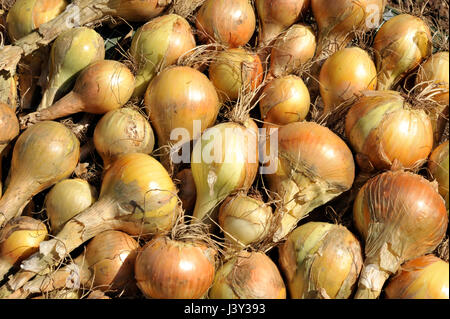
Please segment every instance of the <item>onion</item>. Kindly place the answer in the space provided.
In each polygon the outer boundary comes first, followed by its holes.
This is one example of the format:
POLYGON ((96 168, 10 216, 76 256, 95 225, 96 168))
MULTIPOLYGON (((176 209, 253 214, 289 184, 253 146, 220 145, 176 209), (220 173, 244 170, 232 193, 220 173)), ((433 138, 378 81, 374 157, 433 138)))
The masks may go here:
POLYGON ((198 243, 194 241, 187 241, 173 240, 167 237, 158 236, 151 240, 140 250, 136 259, 135 270, 135 277, 139 288, 145 297, 156 299, 196 299, 200 298, 206 294, 213 281, 215 272, 215 260, 216 251, 202 243, 198 243))
POLYGON ((175 178, 179 181, 178 184, 179 192, 178 196, 182 202, 182 206, 186 212, 191 213, 195 207, 196 195, 196 190, 195 183, 191 169, 184 169, 177 173, 175 178))
POLYGON ((409 261, 402 265, 399 271, 389 282, 385 290, 387 299, 449 299, 449 264, 433 255, 425 255, 409 261))
POLYGON ((306 117, 310 108, 310 95, 308 89, 301 78, 294 75, 289 75, 278 78, 276 78, 266 84, 262 92, 262 97, 259 104, 262 120, 266 123, 268 123, 282 126, 290 123, 303 121, 306 117))
POLYGON ((322 222, 309 222, 297 228, 288 236, 287 241, 279 247, 279 259, 282 271, 286 277, 291 298, 296 299, 312 299, 324 291, 329 298, 336 299, 347 299, 351 297, 357 282, 363 263, 362 250, 359 242, 356 238, 346 227, 322 222))
POLYGON ((37 28, 41 25, 53 19, 63 12, 68 4, 67 0, 16 0, 14 4, 8 12, 6 23, 6 28, 13 43, 14 42, 27 35, 37 28))
POLYGON ((326 0, 311 0, 311 8, 319 29, 318 36, 318 46, 316 56, 328 56, 339 50, 345 48, 350 41, 354 38, 357 32, 365 32, 370 29, 378 27, 383 15, 386 0, 336 0, 332 1, 326 0))
POLYGON ((339 50, 328 58, 322 66, 319 77, 320 85, 320 93, 324 103, 324 107, 323 114, 332 113, 344 102, 358 94, 363 90, 375 90, 377 82, 377 74, 375 65, 368 53, 360 48, 354 47, 339 50))
POLYGON ((108 4, 110 8, 114 9, 114 15, 131 22, 146 22, 151 19, 161 14, 166 8, 170 1, 152 0, 111 0, 108 4))
POLYGON ((137 97, 142 97, 147 89, 149 83, 156 74, 159 69, 169 65, 175 64, 180 56, 192 49, 195 48, 195 41, 192 30, 188 22, 182 17, 175 14, 169 14, 153 19, 146 23, 138 29, 133 37, 130 49, 130 53, 137 66, 136 84, 133 95, 137 97))
POLYGON ((48 233, 45 224, 38 220, 27 216, 20 216, 10 220, 0 232, 0 281, 3 280, 4 275, 13 267, 18 265, 23 260, 27 258, 32 254, 38 251, 40 242, 46 239, 48 233))
POLYGON ((432 46, 432 38, 430 29, 424 21, 417 17, 406 14, 402 14, 392 18, 382 25, 375 37, 373 45, 376 56, 376 62, 378 74, 378 90, 388 90, 394 87, 409 73, 414 69, 426 58, 431 54, 432 46))
POLYGON ((428 168, 431 175, 438 183, 438 190, 441 195, 445 200, 447 211, 449 208, 449 141, 444 142, 434 149, 430 156, 428 164, 428 168))
POLYGON ((427 114, 422 109, 412 109, 399 93, 394 91, 368 91, 363 93, 356 103, 352 105, 345 120, 345 133, 352 147, 357 154, 356 159, 360 167, 365 171, 390 169, 397 160, 404 168, 415 168, 429 157, 433 144, 433 135, 431 122, 427 114))
POLYGON ((181 144, 185 143, 192 139, 197 139, 200 133, 215 123, 220 107, 218 95, 213 85, 205 75, 199 71, 190 67, 176 66, 164 70, 155 78, 148 87, 144 99, 145 107, 158 138, 158 144, 165 147, 169 142, 181 144), (176 132, 189 134, 174 136, 172 134, 174 129, 178 129, 176 132), (195 121, 200 122, 197 130, 195 121), (186 132, 181 132, 180 128, 188 131, 186 132))
POLYGON ((18 97, 18 93, 17 80, 15 76, 13 76, 8 72, 4 71, 0 71, 0 103, 6 104, 10 106, 15 111, 17 107, 18 97))
POLYGON ((103 60, 105 56, 104 40, 95 30, 85 27, 78 27, 66 31, 58 36, 51 47, 49 62, 49 79, 40 104, 38 110, 47 108, 53 104, 53 102, 69 91, 80 71, 82 70, 94 61, 103 60))
POLYGON ((444 201, 434 185, 421 176, 412 173, 400 171, 388 171, 371 179, 360 189, 354 202, 353 213, 354 224, 365 241, 365 262, 360 276, 357 293, 355 299, 374 299, 378 297, 385 282, 390 275, 395 273, 403 262, 433 251, 440 243, 445 235, 448 223, 448 218, 444 201))
POLYGON ((95 148, 101 157, 105 168, 109 167, 119 155, 130 153, 142 153, 149 154, 153 151, 155 140, 153 131, 148 121, 139 111, 129 108, 120 108, 115 110, 110 111, 104 115, 95 126, 93 137, 95 148))
POLYGON ((45 197, 45 208, 51 227, 51 231, 53 234, 57 234, 65 223, 73 217, 93 204, 97 198, 97 192, 94 187, 84 180, 79 178, 73 179, 66 179, 56 183, 45 197))
POLYGON ((9 220, 14 217, 20 215, 23 209, 33 196, 50 187, 59 181, 68 177, 74 170, 78 162, 79 156, 79 142, 75 135, 61 123, 50 121, 45 121, 37 124, 24 131, 19 137, 16 142, 13 151, 11 163, 9 184, 0 202, 0 228, 9 220))
POLYGON ((275 41, 272 48, 270 58, 270 64, 269 73, 275 77, 279 77, 291 74, 314 57, 316 46, 316 38, 313 30, 310 26, 298 24, 294 24, 286 32, 281 34, 275 41))
MULTIPOLYGON (((268 166, 276 165, 276 171, 265 175, 268 185, 268 189, 280 195, 281 203, 275 214, 283 214, 280 225, 274 237, 274 241, 278 241, 285 237, 296 225, 299 220, 303 218, 314 209, 322 205, 351 188, 355 175, 355 167, 352 154, 345 142, 329 129, 314 122, 293 122, 278 129, 278 154, 269 154, 268 159, 268 166)), ((269 138, 266 143, 266 150, 272 147, 269 138)))
POLYGON ((209 68, 209 77, 216 88, 222 101, 230 100, 233 101, 238 99, 239 94, 243 89, 248 88, 252 90, 256 89, 262 82, 263 78, 263 68, 260 59, 257 54, 242 48, 237 48, 235 49, 229 49, 218 53, 215 59, 211 64, 209 68))
POLYGON ((298 21, 308 8, 310 4, 310 0, 256 0, 255 3, 259 19, 259 37, 258 41, 260 47, 266 46, 282 32, 298 21))
POLYGON ((2 171, 1 167, 5 149, 16 136, 19 135, 19 123, 15 112, 12 108, 7 105, 0 102, 0 199, 2 194, 2 171))
POLYGON ((126 66, 120 62, 112 60, 101 60, 91 64, 80 73, 77 79, 73 90, 50 107, 24 116, 20 120, 22 125, 25 126, 40 121, 57 119, 66 116, 80 112, 85 112, 95 114, 104 114, 111 110, 117 109, 123 106, 131 97, 134 85, 134 76, 126 66))
POLYGON ((201 42, 218 42, 227 47, 234 48, 244 46, 250 39, 255 31, 256 19, 253 8, 249 0, 206 0, 202 5, 196 15, 196 27, 199 32, 201 42))
POLYGON ((286 289, 280 273, 274 262, 266 255, 262 252, 254 252, 240 251, 238 254, 227 261, 219 268, 215 276, 214 282, 209 293, 209 299, 286 299, 286 289))

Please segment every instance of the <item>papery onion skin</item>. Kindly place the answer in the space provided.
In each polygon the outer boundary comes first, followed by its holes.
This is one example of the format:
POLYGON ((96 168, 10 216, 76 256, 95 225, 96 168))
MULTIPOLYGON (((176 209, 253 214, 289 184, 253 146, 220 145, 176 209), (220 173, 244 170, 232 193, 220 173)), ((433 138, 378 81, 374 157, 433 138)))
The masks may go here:
POLYGON ((255 13, 252 6, 248 0, 206 0, 202 5, 196 15, 196 27, 199 32, 200 42, 217 42, 229 48, 235 48, 243 46, 249 41, 255 31, 256 21, 255 13))
POLYGON ((203 244, 192 242, 184 242, 168 239, 170 238, 158 236, 147 243, 139 252, 136 260, 135 269, 135 276, 138 286, 145 297, 156 299, 196 299, 200 298, 206 294, 214 279, 215 269, 215 260, 216 250, 210 248, 203 244))
POLYGON ((137 65, 136 83, 133 96, 138 97, 142 97, 151 81, 157 73, 158 69, 170 65, 175 64, 180 56, 193 49, 196 45, 192 30, 187 20, 180 16, 175 14, 169 14, 153 19, 146 23, 138 29, 133 37, 130 49, 130 53, 137 65))
POLYGON ((438 189, 441 196, 445 199, 447 211, 449 208, 449 143, 450 142, 446 141, 434 149, 430 156, 428 163, 428 168, 432 178, 436 180, 438 184, 438 189))
POLYGON ((146 22, 151 19, 161 14, 165 10, 170 1, 152 0, 112 0, 109 2, 109 6, 114 9, 114 15, 124 19, 131 22, 146 22))
POLYGON ((187 213, 192 213, 195 206, 196 196, 196 191, 195 182, 192 173, 192 169, 184 169, 176 174, 175 179, 179 181, 178 185, 179 191, 179 197, 182 202, 182 206, 187 213))
POLYGON ((375 65, 368 53, 360 48, 354 47, 338 50, 326 60, 321 69, 319 77, 320 87, 320 94, 324 103, 324 107, 323 114, 332 113, 339 105, 355 96, 364 90, 375 90, 377 83, 377 74, 375 65))
POLYGON ((267 83, 262 92, 262 97, 259 103, 261 118, 264 122, 282 126, 294 122, 298 122, 305 119, 310 109, 310 105, 311 101, 308 89, 301 78, 294 75, 289 75, 277 78, 267 83))
POLYGON ((236 256, 227 261, 217 270, 214 281, 209 293, 209 299, 286 299, 286 289, 281 275, 276 265, 267 255, 262 252, 256 252, 240 251, 236 256))
POLYGON ((414 69, 426 58, 431 54, 432 46, 432 38, 430 29, 422 19, 408 14, 401 14, 385 22, 378 31, 374 39, 373 48, 375 52, 378 77, 377 90, 388 90, 394 87, 409 73, 414 69))
POLYGON ((263 69, 261 61, 257 54, 242 48, 235 48, 219 52, 215 59, 211 64, 209 68, 209 78, 216 88, 222 101, 232 100, 231 101, 237 100, 241 91, 246 88, 250 90, 254 90, 262 83, 263 77, 263 69))
POLYGON ((448 223, 448 216, 444 201, 433 184, 421 176, 413 173, 401 171, 388 171, 372 178, 360 189, 354 202, 353 213, 354 225, 365 241, 365 257, 364 266, 359 280, 358 289, 355 298, 360 299, 374 299, 378 297, 387 278, 396 272, 404 261, 426 254, 434 250, 444 238, 448 223))
POLYGON ((10 106, 15 111, 17 107, 18 95, 18 89, 17 80, 15 76, 11 76, 8 72, 0 71, 0 103, 6 104, 10 106))
POLYGON ((19 133, 19 123, 15 111, 10 106, 0 102, 0 155, 4 149, 19 133))
POLYGON ((427 114, 422 109, 413 109, 397 91, 364 91, 350 108, 345 119, 345 134, 354 150, 357 154, 356 159, 360 167, 365 171, 390 169, 397 160, 405 168, 414 168, 425 161, 428 157, 433 147, 433 134, 431 121, 427 114))
POLYGON ((291 299, 312 299, 323 288, 330 299, 349 299, 353 293, 363 264, 363 259, 361 245, 355 236, 345 226, 319 222, 310 222, 296 228, 288 237, 286 242, 279 246, 279 260, 281 269, 286 277, 291 299))
MULTIPOLYGON (((315 208, 329 201, 340 194, 350 189, 355 177, 355 166, 352 153, 344 141, 329 129, 314 122, 293 122, 278 129, 278 158, 269 157, 269 167, 274 163, 278 165, 275 173, 265 175, 270 190, 279 194, 282 200, 281 206, 286 213, 281 220, 281 225, 274 237, 276 241, 280 240, 288 234, 296 225, 298 221, 315 208)), ((270 146, 270 140, 266 145, 266 151, 270 146)))
POLYGON ((449 264, 441 259, 433 255, 426 255, 414 259, 404 263, 399 271, 394 277, 390 279, 385 289, 385 295, 387 299, 449 299, 449 264))

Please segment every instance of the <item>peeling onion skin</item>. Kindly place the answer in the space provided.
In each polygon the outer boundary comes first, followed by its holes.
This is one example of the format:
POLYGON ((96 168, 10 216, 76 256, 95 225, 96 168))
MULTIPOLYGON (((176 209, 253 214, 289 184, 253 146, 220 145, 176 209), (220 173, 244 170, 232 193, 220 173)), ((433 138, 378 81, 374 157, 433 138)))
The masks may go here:
POLYGON ((165 10, 170 1, 152 0, 110 0, 109 6, 115 10, 114 15, 124 19, 128 21, 135 22, 146 22, 151 19, 161 14, 165 10))
POLYGON ((135 266, 135 277, 139 288, 145 297, 155 299, 198 299, 204 296, 213 282, 215 271, 215 258, 217 251, 200 243, 176 241, 165 237, 158 236, 147 243, 138 253, 135 266))
POLYGON ((385 289, 385 293, 386 299, 449 299, 449 263, 433 255, 425 255, 409 261, 403 264, 398 272, 394 277, 390 279, 385 289))
POLYGON ((313 299, 323 289, 328 297, 332 299, 347 299, 352 296, 363 264, 363 259, 361 245, 355 236, 344 226, 320 222, 310 222, 296 228, 288 237, 286 242, 279 246, 279 263, 287 282, 291 298, 296 299, 313 299))
POLYGON ((203 43, 210 43, 217 42, 229 48, 235 48, 244 46, 251 38, 255 30, 256 24, 256 20, 255 13, 252 6, 248 0, 206 0, 202 5, 197 13, 195 22, 196 27, 199 32, 200 41, 203 43))
POLYGON ((441 196, 445 199, 447 211, 449 210, 449 143, 450 142, 446 141, 434 149, 430 156, 428 163, 428 168, 432 178, 436 180, 438 184, 438 189, 441 196))
POLYGON ((262 252, 256 252, 240 251, 236 256, 227 261, 217 270, 214 281, 209 293, 209 299, 286 299, 286 289, 281 275, 276 265, 267 255, 262 252))
POLYGON ((353 213, 354 225, 365 241, 365 262, 359 281, 356 299, 376 299, 380 294, 383 285, 390 275, 395 274, 403 262, 431 252, 438 246, 445 236, 448 223, 448 216, 444 201, 437 191, 437 186, 419 175, 402 171, 387 171, 371 179, 360 189, 354 202, 353 213))
POLYGON ((378 81, 377 90, 388 90, 395 87, 402 80, 424 60, 432 53, 432 37, 430 29, 424 21, 417 17, 406 14, 401 14, 389 20, 383 24, 377 33, 374 40, 373 47, 375 52, 378 77, 378 81))
POLYGON ((345 120, 345 134, 356 154, 357 163, 362 170, 368 172, 389 169, 397 162, 404 168, 413 169, 426 161, 433 147, 433 134, 431 120, 424 110, 418 109, 412 109, 400 94, 394 91, 363 91, 356 102, 350 107, 345 120))

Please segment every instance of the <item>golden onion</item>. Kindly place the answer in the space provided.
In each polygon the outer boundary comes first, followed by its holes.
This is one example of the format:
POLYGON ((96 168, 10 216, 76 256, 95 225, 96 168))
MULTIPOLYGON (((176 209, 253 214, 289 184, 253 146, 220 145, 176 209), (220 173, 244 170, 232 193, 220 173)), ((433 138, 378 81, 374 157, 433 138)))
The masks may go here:
POLYGON ((434 149, 430 156, 428 163, 428 168, 432 178, 436 180, 438 184, 438 190, 441 195, 445 200, 447 211, 449 208, 449 141, 444 142, 434 149))

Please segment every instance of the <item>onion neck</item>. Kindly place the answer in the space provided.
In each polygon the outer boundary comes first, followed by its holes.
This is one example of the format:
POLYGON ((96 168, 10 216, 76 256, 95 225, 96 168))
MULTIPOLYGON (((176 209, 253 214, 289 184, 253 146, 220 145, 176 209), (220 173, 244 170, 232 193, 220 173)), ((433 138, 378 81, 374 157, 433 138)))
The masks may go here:
POLYGON ((4 278, 4 277, 9 271, 13 266, 11 263, 4 258, 1 258, 0 256, 0 283, 4 278))
POLYGON ((0 200, 0 229, 10 220, 15 217, 20 216, 23 210, 28 203, 32 199, 33 195, 32 190, 36 188, 31 181, 23 181, 23 179, 15 178, 17 179, 12 179, 5 192, 3 196, 0 200))
POLYGON ((361 272, 355 299, 377 299, 381 292, 384 284, 389 277, 391 273, 382 269, 378 265, 374 264, 369 264, 364 266, 361 272))
MULTIPOLYGON (((218 222, 218 215, 220 203, 222 199, 215 197, 209 196, 209 194, 203 194, 202 197, 197 198, 194 209, 193 216, 197 218, 198 220, 203 222, 207 224, 213 224, 218 222)), ((192 219, 191 222, 196 222, 197 220, 192 219)), ((225 199, 226 197, 222 198, 225 199)))

